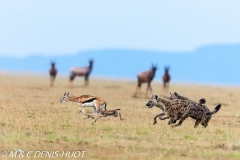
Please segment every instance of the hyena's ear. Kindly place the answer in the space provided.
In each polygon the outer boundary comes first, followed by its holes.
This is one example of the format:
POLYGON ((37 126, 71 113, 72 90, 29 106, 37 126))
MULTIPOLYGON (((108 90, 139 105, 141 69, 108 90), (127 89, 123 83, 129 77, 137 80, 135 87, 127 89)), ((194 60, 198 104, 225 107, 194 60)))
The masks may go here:
POLYGON ((178 96, 177 92, 174 92, 174 95, 177 96, 178 96))
POLYGON ((155 97, 156 101, 158 98, 158 96, 156 94, 155 97))

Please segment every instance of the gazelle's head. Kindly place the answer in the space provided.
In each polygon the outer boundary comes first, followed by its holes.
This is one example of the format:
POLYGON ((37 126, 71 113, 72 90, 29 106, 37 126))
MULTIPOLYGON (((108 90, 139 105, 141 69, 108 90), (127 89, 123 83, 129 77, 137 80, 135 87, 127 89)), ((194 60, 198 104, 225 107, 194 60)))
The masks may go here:
POLYGON ((62 98, 60 98, 59 102, 61 103, 66 102, 68 98, 67 98, 69 94, 69 92, 66 93, 65 91, 64 94, 62 98))
POLYGON ((158 102, 157 102, 159 98, 158 95, 151 95, 149 100, 146 105, 148 108, 152 108, 155 104, 156 106, 158 102))

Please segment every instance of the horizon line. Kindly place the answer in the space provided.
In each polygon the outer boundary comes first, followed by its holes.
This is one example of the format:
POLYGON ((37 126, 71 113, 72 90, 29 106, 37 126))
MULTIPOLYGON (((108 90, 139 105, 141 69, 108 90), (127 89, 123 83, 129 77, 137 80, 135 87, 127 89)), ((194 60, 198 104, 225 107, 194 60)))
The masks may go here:
POLYGON ((87 52, 91 52, 108 51, 112 51, 116 50, 125 51, 136 51, 149 52, 153 52, 161 54, 186 54, 193 53, 203 48, 211 47, 222 46, 226 47, 229 46, 231 47, 236 46, 240 46, 240 43, 218 43, 208 44, 197 47, 195 49, 182 51, 181 50, 177 51, 165 50, 149 49, 133 48, 123 48, 119 47, 114 48, 112 47, 106 48, 92 49, 88 49, 70 53, 29 53, 25 55, 21 55, 3 54, 0 53, 0 57, 9 58, 27 58, 33 56, 49 57, 56 56, 68 56, 66 55, 73 56, 78 54, 82 54, 87 52))

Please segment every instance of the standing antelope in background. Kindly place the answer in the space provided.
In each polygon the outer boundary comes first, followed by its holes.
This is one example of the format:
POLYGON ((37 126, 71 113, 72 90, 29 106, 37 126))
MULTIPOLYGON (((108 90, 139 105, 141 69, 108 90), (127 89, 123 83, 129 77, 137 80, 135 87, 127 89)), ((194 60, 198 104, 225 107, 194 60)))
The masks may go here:
POLYGON ((69 96, 69 92, 64 92, 64 93, 63 97, 59 100, 60 102, 61 103, 70 101, 75 102, 79 105, 80 105, 79 111, 83 113, 84 115, 89 116, 86 118, 93 118, 93 117, 101 112, 103 108, 106 110, 107 103, 106 102, 103 98, 89 95, 84 95, 76 97, 74 96, 69 96), (86 114, 85 111, 85 107, 93 107, 94 110, 92 115, 86 114))
POLYGON ((156 70, 158 69, 157 66, 158 65, 153 65, 152 63, 152 68, 151 66, 150 70, 143 72, 142 72, 137 75, 138 81, 138 85, 136 89, 135 94, 132 96, 135 97, 137 96, 138 90, 142 89, 141 88, 141 84, 144 83, 148 83, 148 84, 146 92, 146 97, 149 89, 151 93, 152 92, 151 83, 151 82, 153 79, 155 75, 156 70))
POLYGON ((165 73, 162 78, 163 80, 163 88, 165 88, 169 87, 169 83, 171 78, 169 72, 170 67, 165 67, 165 73))
POLYGON ((49 71, 50 77, 50 86, 52 87, 57 74, 57 68, 56 70, 55 65, 56 63, 52 61, 51 63, 51 67, 49 71))
POLYGON ((76 76, 84 76, 85 78, 85 86, 89 85, 88 84, 89 76, 92 70, 93 64, 93 60, 89 60, 89 66, 83 67, 75 67, 71 68, 70 73, 71 71, 70 76, 70 83, 72 83, 72 82, 76 76))

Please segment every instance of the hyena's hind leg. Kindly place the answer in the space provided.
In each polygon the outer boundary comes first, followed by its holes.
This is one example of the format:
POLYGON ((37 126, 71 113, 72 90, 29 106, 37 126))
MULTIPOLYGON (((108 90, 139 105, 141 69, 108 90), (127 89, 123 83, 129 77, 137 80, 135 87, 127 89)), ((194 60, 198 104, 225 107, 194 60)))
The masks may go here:
POLYGON ((197 128, 201 121, 201 119, 197 119, 195 123, 194 128, 197 128))

